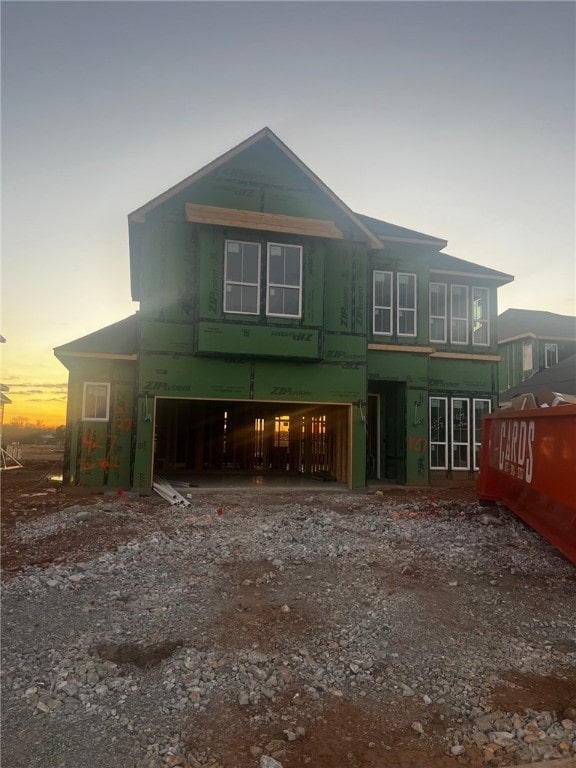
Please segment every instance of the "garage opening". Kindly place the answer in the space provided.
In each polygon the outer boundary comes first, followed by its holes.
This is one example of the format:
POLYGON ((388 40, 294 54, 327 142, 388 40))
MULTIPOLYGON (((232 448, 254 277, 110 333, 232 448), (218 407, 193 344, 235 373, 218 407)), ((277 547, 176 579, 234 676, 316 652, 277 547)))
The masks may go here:
POLYGON ((317 475, 348 483, 350 470, 349 453, 349 407, 336 405, 253 402, 229 402, 157 398, 155 418, 154 472, 167 474, 188 473, 272 473, 317 475))

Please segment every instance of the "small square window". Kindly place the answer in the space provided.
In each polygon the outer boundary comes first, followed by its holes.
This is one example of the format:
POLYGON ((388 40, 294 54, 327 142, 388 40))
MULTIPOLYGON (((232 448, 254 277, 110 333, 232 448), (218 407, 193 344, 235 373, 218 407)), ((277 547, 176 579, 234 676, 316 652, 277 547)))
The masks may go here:
POLYGON ((109 421, 110 399, 110 383, 85 382, 83 394, 82 417, 82 421, 109 421))

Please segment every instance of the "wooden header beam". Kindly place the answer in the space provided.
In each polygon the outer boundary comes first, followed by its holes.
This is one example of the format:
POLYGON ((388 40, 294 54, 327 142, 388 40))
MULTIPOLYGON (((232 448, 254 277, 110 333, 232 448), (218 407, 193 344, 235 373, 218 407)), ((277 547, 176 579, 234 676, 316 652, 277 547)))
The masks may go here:
POLYGON ((327 220, 313 219, 283 215, 194 204, 185 204, 186 221, 190 222, 277 232, 335 239, 343 239, 344 235, 334 222, 327 220))

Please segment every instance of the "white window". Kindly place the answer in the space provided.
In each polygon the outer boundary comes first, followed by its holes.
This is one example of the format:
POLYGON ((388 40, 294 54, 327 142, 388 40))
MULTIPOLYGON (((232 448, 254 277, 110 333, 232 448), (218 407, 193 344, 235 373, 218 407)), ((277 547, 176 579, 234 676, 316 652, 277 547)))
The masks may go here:
POLYGON ((82 420, 103 422, 109 420, 110 400, 110 383, 84 382, 82 410, 82 420))
POLYGON ((453 398, 451 402, 451 428, 452 458, 451 465, 453 469, 469 469, 470 465, 469 400, 462 398, 453 398))
POLYGON ((507 361, 508 362, 507 369, 508 378, 507 382, 507 386, 501 388, 501 392, 502 391, 509 388, 513 385, 515 372, 515 362, 514 347, 509 345, 506 347, 507 361))
POLYGON ((468 344, 468 319, 469 315, 468 302, 469 290, 467 286, 457 285, 451 285, 451 343, 456 344, 468 344))
POLYGON ((400 336, 416 336, 416 274, 398 273, 397 278, 397 334, 400 336))
POLYGON ((545 367, 548 368, 558 363, 558 345, 555 343, 545 343, 545 367))
POLYGON ((446 284, 436 283, 430 283, 429 288, 429 316, 430 320, 429 333, 430 342, 436 342, 445 343, 447 338, 446 335, 447 313, 447 288, 446 284))
POLYGON ((472 344, 489 346, 490 340, 489 315, 489 292, 488 288, 472 287, 472 344))
POLYGON ((224 312, 247 314, 259 314, 260 280, 260 245, 256 243, 226 240, 225 245, 225 275, 224 298, 224 312))
POLYGON ((429 401, 430 454, 430 469, 448 469, 448 435, 447 412, 447 397, 432 397, 429 401))
POLYGON ((385 271, 374 271, 373 276, 373 334, 392 335, 392 273, 385 271))
POLYGON ((269 316, 292 317, 296 318, 301 317, 302 307, 302 246, 268 243, 267 281, 267 301, 266 312, 269 316))
POLYGON ((479 470, 479 461, 482 432, 482 421, 483 417, 491 412, 491 401, 488 399, 483 399, 479 398, 473 400, 473 426, 474 444, 473 448, 474 462, 474 469, 479 470))
POLYGON ((533 346, 531 341, 523 342, 522 350, 523 372, 525 373, 533 371, 533 346))

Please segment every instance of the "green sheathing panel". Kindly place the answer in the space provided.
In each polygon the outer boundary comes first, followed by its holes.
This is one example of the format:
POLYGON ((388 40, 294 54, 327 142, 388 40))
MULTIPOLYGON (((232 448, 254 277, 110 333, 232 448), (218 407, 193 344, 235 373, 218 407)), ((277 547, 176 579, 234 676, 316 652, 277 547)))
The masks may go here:
POLYGON ((141 359, 139 381, 139 394, 182 397, 213 399, 250 399, 251 375, 251 362, 238 359, 201 358, 170 355, 143 354, 141 359))
POLYGON ((396 244, 382 252, 373 253, 370 260, 370 268, 367 282, 369 294, 366 306, 368 314, 368 335, 371 343, 409 346, 413 345, 418 346, 428 345, 429 331, 428 309, 429 303, 429 279, 428 262, 424 257, 424 253, 417 254, 413 247, 396 244), (387 335, 374 334, 372 317, 373 305, 373 271, 381 271, 392 272, 393 290, 392 335, 387 335), (397 277, 398 273, 416 274, 416 308, 416 336, 397 335, 397 277))
POLYGON ((366 366, 360 362, 314 363, 289 361, 249 360, 227 358, 148 354, 141 356, 138 393, 134 486, 143 488, 151 485, 153 439, 153 421, 151 417, 154 397, 197 398, 203 399, 343 404, 355 403, 352 434, 353 450, 352 485, 364 485, 365 434, 361 411, 357 404, 366 400, 366 366))
POLYGON ((213 323, 200 322, 198 329, 198 352, 246 356, 272 356, 286 358, 299 358, 320 359, 320 333, 313 329, 296 329, 268 326, 242 326, 235 324, 213 323))
POLYGON ((428 355, 399 352, 381 352, 369 350, 368 355, 368 392, 380 395, 380 423, 381 449, 380 470, 382 479, 412 485, 424 485, 428 483, 428 442, 427 438, 428 422, 428 355))
POLYGON ((401 352, 393 352, 368 350, 368 381, 399 381, 406 382, 409 386, 424 387, 428 386, 428 366, 429 360, 428 355, 415 353, 401 352))
POLYGON ((506 391, 511 385, 511 379, 509 378, 511 370, 509 366, 510 345, 502 345, 499 350, 499 352, 501 359, 498 365, 498 371, 499 391, 506 391))
POLYGON ((326 255, 324 299, 324 328, 328 332, 366 335, 366 318, 367 252, 363 246, 351 243, 335 241, 330 243, 330 247, 326 255))
POLYGON ((249 324, 261 321, 268 323, 314 326, 322 326, 323 312, 324 268, 326 251, 330 252, 333 243, 319 239, 279 233, 265 233, 254 230, 228 229, 203 225, 191 225, 191 247, 198 259, 198 295, 199 317, 203 319, 220 320, 224 318, 249 324), (260 317, 253 315, 224 314, 223 310, 225 241, 229 239, 260 244, 262 265, 265 271, 268 242, 278 242, 303 246, 303 317, 298 319, 266 318, 265 313, 266 296, 262 291, 260 317))
POLYGON ((497 363, 488 361, 458 360, 435 358, 430 358, 429 365, 429 385, 431 392, 440 394, 445 393, 464 394, 489 396, 497 393, 497 363))
MULTIPOLYGON (((224 267, 224 250, 226 237, 222 229, 214 227, 202 226, 193 226, 193 239, 199 260, 198 279, 198 295, 199 317, 208 319, 221 320, 223 315, 224 267)), ((251 242, 256 234, 244 230, 238 239, 251 242)), ((252 318, 246 315, 246 319, 249 323, 252 318)))
POLYGON ((429 446, 428 403, 429 397, 434 395, 450 397, 457 396, 490 398, 495 408, 497 388, 497 363, 488 361, 460 360, 433 358, 423 354, 382 352, 369 350, 368 355, 368 392, 380 395, 381 407, 381 472, 385 479, 404 481, 398 477, 385 477, 387 466, 387 454, 390 454, 388 465, 394 466, 393 457, 399 453, 401 440, 397 433, 400 428, 404 429, 405 472, 405 482, 412 485, 427 484, 431 475, 429 468, 429 446), (398 408, 405 391, 405 404, 403 414, 398 414, 398 408), (395 444, 391 449, 387 438, 395 444), (399 389, 403 383, 406 390, 399 389))
POLYGON ((347 403, 365 399, 366 385, 365 366, 358 363, 342 363, 336 364, 320 363, 274 362, 276 361, 185 357, 168 355, 142 355, 139 384, 139 396, 185 397, 209 399, 260 400, 306 402, 347 403))
POLYGON ((254 366, 254 374, 253 399, 260 400, 330 403, 348 403, 365 399, 365 366, 358 364, 309 364, 269 363, 265 361, 258 361, 254 366))
POLYGON ((178 193, 152 213, 150 217, 163 218, 183 218, 185 203, 216 206, 235 209, 334 221, 343 234, 344 239, 357 240, 366 240, 365 234, 334 201, 330 199, 306 173, 298 168, 272 141, 266 139, 249 147, 208 174, 197 180, 186 189, 178 193))
POLYGON ((142 352, 147 353, 153 352, 167 354, 189 355, 193 353, 195 345, 194 338, 194 327, 190 324, 142 319, 141 324, 141 333, 140 348, 142 352))
MULTIPOLYGON (((247 230, 225 230, 217 227, 195 226, 193 240, 198 244, 197 251, 199 255, 198 284, 199 317, 201 321, 211 321, 210 328, 215 329, 214 321, 221 322, 219 334, 211 330, 216 345, 211 347, 209 337, 200 330, 198 350, 205 353, 226 353, 235 349, 240 351, 244 345, 237 347, 238 338, 236 328, 241 328, 243 337, 256 325, 274 328, 291 328, 309 331, 321 328, 323 320, 324 267, 326 246, 323 240, 247 230), (261 274, 266 274, 267 242, 278 242, 302 245, 303 252, 302 318, 289 318, 267 317, 265 313, 266 299, 264 285, 261 290, 259 315, 246 315, 234 313, 224 313, 223 303, 224 281, 224 256, 226 239, 234 239, 246 242, 260 243, 262 261, 261 274)), ((265 333, 257 335, 257 344, 261 339, 268 351, 262 352, 254 342, 249 343, 254 354, 270 354, 269 345, 264 341, 270 337, 265 333)), ((282 355, 282 349, 277 344, 272 354, 282 355)), ((307 351, 303 357, 319 357, 307 351)))
POLYGON ((71 364, 68 406, 69 465, 65 468, 65 484, 94 487, 128 488, 131 484, 131 466, 132 434, 134 418, 134 394, 136 365, 127 361, 93 361, 71 364), (108 422, 82 421, 82 406, 84 382, 110 382, 110 417, 108 422))
POLYGON ((361 363, 366 365, 366 340, 364 336, 333 333, 325 333, 323 337, 323 357, 326 362, 338 362, 352 366, 361 363))
POLYGON ((146 224, 143 238, 142 251, 140 306, 141 314, 146 317, 170 321, 193 322, 195 309, 195 297, 194 292, 195 280, 193 255, 194 251, 190 230, 185 222, 161 222, 154 221, 146 224))

